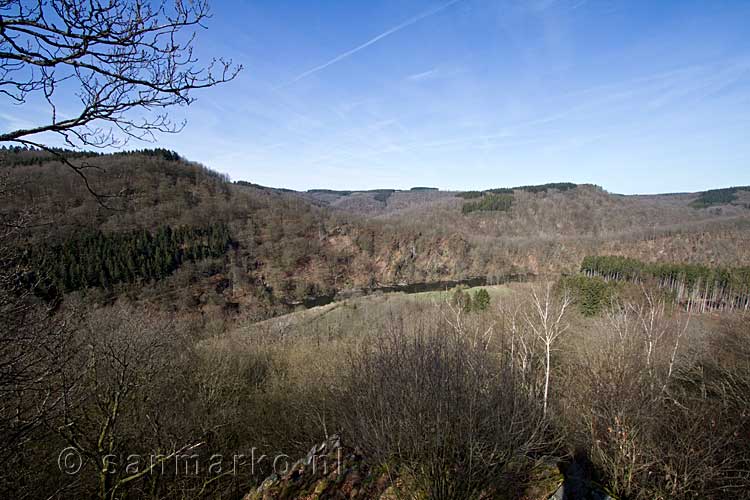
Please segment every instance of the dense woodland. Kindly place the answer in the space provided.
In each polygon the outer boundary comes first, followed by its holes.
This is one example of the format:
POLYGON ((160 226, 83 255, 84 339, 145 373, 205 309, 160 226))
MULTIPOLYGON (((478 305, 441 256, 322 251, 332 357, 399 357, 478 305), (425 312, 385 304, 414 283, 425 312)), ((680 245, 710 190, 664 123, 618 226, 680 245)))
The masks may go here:
POLYGON ((583 260, 581 271, 587 276, 598 276, 608 280, 619 280, 639 283, 648 280, 654 280, 659 287, 669 290, 674 296, 674 300, 685 304, 689 308, 694 308, 704 311, 708 309, 733 309, 738 308, 747 310, 750 306, 750 267, 729 268, 690 264, 666 263, 645 263, 631 258, 615 256, 588 256, 583 260))
POLYGON ((108 234, 100 231, 86 230, 71 236, 59 245, 36 246, 29 249, 24 256, 24 264, 35 271, 43 280, 48 279, 57 289, 67 292, 93 287, 109 288, 117 283, 131 283, 163 279, 171 274, 185 262, 192 262, 221 257, 227 252, 231 239, 228 228, 224 223, 202 227, 183 226, 179 227, 161 226, 153 234, 147 230, 127 231, 108 234))

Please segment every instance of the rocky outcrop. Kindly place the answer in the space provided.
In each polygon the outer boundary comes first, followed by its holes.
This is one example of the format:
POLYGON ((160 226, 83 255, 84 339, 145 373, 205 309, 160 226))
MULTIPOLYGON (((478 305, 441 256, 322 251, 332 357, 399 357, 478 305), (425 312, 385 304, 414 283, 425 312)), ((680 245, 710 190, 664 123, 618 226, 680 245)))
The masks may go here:
POLYGON ((372 499, 393 500, 397 499, 394 488, 399 483, 383 469, 372 467, 357 450, 342 446, 340 436, 334 435, 319 445, 312 447, 305 458, 299 460, 285 470, 277 471, 264 480, 256 490, 246 495, 243 500, 293 499, 372 499))
MULTIPOLYGON (((356 449, 342 445, 340 436, 334 435, 319 445, 313 446, 305 457, 267 477, 256 489, 245 496, 242 500, 341 499, 368 499, 395 500, 399 498, 427 498, 413 487, 414 481, 403 477, 385 467, 372 464, 356 449)), ((564 475, 554 460, 541 460, 532 465, 524 487, 510 497, 525 500, 613 500, 593 485, 574 464, 566 465, 564 475)), ((496 498, 496 494, 489 493, 481 497, 485 499, 496 498)))

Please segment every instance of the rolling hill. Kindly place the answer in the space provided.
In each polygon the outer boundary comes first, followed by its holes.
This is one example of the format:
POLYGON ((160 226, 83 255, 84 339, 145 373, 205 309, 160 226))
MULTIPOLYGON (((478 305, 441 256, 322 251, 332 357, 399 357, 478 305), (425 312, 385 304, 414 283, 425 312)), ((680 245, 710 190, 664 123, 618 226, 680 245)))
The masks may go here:
POLYGON ((1 151, 6 194, 0 202, 4 221, 28 220, 28 229, 14 234, 17 246, 48 248, 51 256, 80 239, 86 230, 106 235, 143 231, 149 233, 193 227, 195 235, 217 225, 227 226, 229 238, 222 252, 187 251, 187 247, 203 244, 197 239, 159 248, 171 256, 131 265, 126 254, 107 265, 109 276, 87 276, 85 265, 99 266, 100 262, 72 257, 81 270, 77 285, 65 284, 67 289, 87 290, 103 300, 125 293, 165 307, 196 307, 253 317, 272 316, 310 297, 334 294, 348 289, 482 276, 494 282, 509 274, 552 274, 577 271, 585 256, 599 254, 631 256, 640 260, 738 266, 750 261, 750 191, 738 187, 723 198, 704 193, 626 196, 609 193, 598 186, 563 183, 463 193, 416 187, 410 190, 336 191, 322 189, 300 192, 236 182, 167 150, 150 150, 108 155, 80 155, 71 161, 87 166, 86 175, 93 190, 103 195, 99 200, 89 193, 77 174, 47 153, 24 149, 1 151), (493 210, 493 197, 503 197, 507 206, 493 210), (722 203, 698 203, 707 196, 722 203))

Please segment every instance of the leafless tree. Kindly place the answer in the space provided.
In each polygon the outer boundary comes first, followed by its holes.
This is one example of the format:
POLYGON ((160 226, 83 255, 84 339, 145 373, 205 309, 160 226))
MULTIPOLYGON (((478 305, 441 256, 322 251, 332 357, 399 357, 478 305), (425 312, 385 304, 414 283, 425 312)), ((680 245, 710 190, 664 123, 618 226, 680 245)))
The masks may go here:
POLYGON ((547 411, 551 366, 551 358, 552 346, 569 327, 563 320, 566 311, 572 302, 570 295, 566 292, 558 299, 552 292, 552 283, 548 281, 542 294, 535 287, 531 293, 531 300, 533 307, 533 314, 525 314, 525 320, 536 336, 543 344, 545 352, 545 374, 543 398, 543 407, 545 416, 547 411))
POLYGON ((537 355, 537 347, 538 339, 529 329, 521 311, 522 304, 516 300, 501 306, 501 312, 503 316, 505 329, 510 339, 509 363, 513 369, 519 372, 523 386, 531 396, 537 394, 538 384, 535 375, 535 370, 537 355))
POLYGON ((80 333, 84 341, 77 358, 69 363, 65 371, 83 375, 79 391, 85 400, 76 406, 66 406, 62 415, 50 422, 69 445, 77 450, 84 460, 83 471, 89 481, 96 478, 97 498, 113 500, 127 495, 127 488, 143 480, 160 481, 158 472, 168 462, 187 454, 192 458, 196 450, 205 444, 196 436, 190 436, 190 442, 184 443, 169 429, 172 424, 166 416, 168 409, 159 406, 159 399, 170 389, 176 391, 169 377, 175 377, 181 357, 175 352, 175 346, 186 339, 168 315, 138 314, 125 306, 115 306, 111 309, 93 312, 85 323, 80 333), (134 467, 123 467, 128 455, 141 449, 150 458, 134 467))
POLYGON ((684 320, 677 320, 673 310, 668 310, 664 297, 641 285, 642 300, 638 301, 628 301, 623 304, 617 304, 605 312, 609 327, 615 332, 619 338, 618 342, 625 356, 625 346, 632 337, 643 344, 643 353, 644 363, 652 385, 658 383, 666 390, 673 373, 676 359, 681 342, 687 331, 691 316, 689 310, 684 320), (658 369, 663 366, 664 373, 657 373, 658 369), (665 359, 654 359, 660 356, 665 359))
POLYGON ((445 309, 441 308, 440 310, 443 318, 457 336, 465 339, 470 342, 473 348, 480 348, 487 349, 492 339, 494 332, 494 324, 490 324, 488 328, 481 327, 477 324, 471 325, 467 324, 466 317, 466 309, 465 305, 453 300, 450 296, 446 295, 444 299, 445 309))
POLYGON ((202 67, 194 55, 195 29, 202 27, 209 16, 208 2, 204 0, 141 1, 137 0, 58 0, 31 2, 20 0, 0 0, 0 94, 6 101, 18 105, 42 101, 48 105, 49 117, 39 123, 0 134, 0 142, 12 141, 33 144, 32 136, 45 132, 59 134, 71 146, 101 147, 119 145, 131 137, 143 139, 153 138, 155 132, 177 132, 185 123, 174 123, 164 110, 175 105, 189 105, 195 100, 190 91, 211 87, 234 79, 242 68, 222 59, 214 60, 202 67), (71 101, 74 96, 81 102, 75 113, 62 112, 61 103, 71 101))
MULTIPOLYGON (((56 406, 56 398, 52 391, 58 368, 50 364, 50 360, 65 362, 61 354, 67 340, 67 327, 64 316, 55 318, 48 314, 55 304, 41 304, 31 292, 40 279, 18 261, 11 242, 29 226, 32 217, 29 213, 24 212, 11 216, 0 215, 0 457, 4 458, 15 453, 16 447, 25 442, 33 431, 40 426, 47 411, 56 406)), ((0 178, 0 197, 8 188, 5 178, 0 178)))

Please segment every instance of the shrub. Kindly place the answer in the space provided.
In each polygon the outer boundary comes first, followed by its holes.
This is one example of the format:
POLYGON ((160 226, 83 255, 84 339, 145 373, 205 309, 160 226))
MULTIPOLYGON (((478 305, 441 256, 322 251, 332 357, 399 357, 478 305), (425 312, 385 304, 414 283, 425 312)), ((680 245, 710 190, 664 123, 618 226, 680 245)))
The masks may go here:
POLYGON ((472 309, 472 298, 470 294, 466 291, 466 287, 463 286, 459 286, 455 288, 451 297, 451 304, 458 309, 469 313, 472 309))

